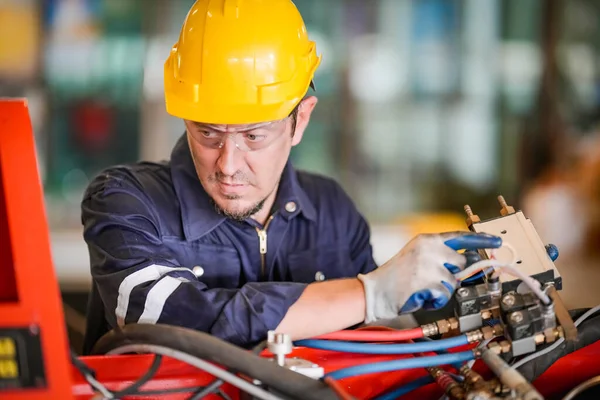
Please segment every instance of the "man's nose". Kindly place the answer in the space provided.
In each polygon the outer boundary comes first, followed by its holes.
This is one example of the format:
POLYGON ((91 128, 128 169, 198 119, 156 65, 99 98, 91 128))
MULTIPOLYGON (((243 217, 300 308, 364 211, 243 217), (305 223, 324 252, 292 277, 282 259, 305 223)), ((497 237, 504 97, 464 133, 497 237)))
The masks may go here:
POLYGON ((244 157, 244 152, 237 148, 235 141, 235 138, 230 135, 226 135, 222 146, 220 150, 220 154, 217 163, 217 165, 222 173, 228 176, 233 176, 237 171, 241 170, 242 164, 244 157))

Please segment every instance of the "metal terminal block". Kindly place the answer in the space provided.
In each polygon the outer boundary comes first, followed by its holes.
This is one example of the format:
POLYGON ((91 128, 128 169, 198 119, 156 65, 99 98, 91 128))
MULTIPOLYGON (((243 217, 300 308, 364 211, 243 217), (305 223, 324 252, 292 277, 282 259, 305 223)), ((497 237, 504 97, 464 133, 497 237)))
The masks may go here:
POLYGON ((423 332, 424 337, 427 337, 436 335, 439 333, 446 333, 447 331, 446 332, 442 332, 438 329, 438 325, 435 323, 429 323, 431 324, 426 324, 421 326, 421 328, 423 332))
POLYGON ((532 353, 536 351, 536 345, 537 347, 535 336, 528 337, 512 341, 512 356, 515 357, 526 354, 532 353))
POLYGON ((460 317, 459 318, 460 333, 464 333, 476 329, 480 328, 483 324, 482 318, 480 313, 479 313, 469 315, 460 317))
POLYGON ((269 351, 274 354, 278 365, 283 366, 285 365, 285 356, 291 353, 293 348, 291 337, 289 335, 282 333, 277 333, 274 331, 269 331, 267 339, 267 346, 269 351))
POLYGON ((324 375, 324 368, 316 364, 304 359, 295 357, 285 359, 285 367, 291 370, 299 373, 314 379, 321 379, 324 375))
POLYGON ((457 317, 469 315, 477 313, 480 314, 482 310, 489 309, 492 305, 492 300, 490 295, 487 290, 487 286, 484 284, 475 286, 460 288, 456 293, 455 297, 456 301, 456 308, 455 312, 457 317))

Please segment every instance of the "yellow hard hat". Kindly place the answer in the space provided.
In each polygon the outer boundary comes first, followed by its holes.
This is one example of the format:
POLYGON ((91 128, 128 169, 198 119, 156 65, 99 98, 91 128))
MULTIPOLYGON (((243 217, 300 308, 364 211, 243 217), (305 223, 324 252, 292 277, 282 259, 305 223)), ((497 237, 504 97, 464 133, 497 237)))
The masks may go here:
POLYGON ((279 120, 288 116, 307 92, 321 59, 316 53, 316 43, 309 40, 304 22, 298 10, 291 0, 197 0, 189 12, 182 27, 178 42, 174 45, 164 67, 165 98, 167 112, 173 116, 199 122, 218 124, 247 124, 279 120))

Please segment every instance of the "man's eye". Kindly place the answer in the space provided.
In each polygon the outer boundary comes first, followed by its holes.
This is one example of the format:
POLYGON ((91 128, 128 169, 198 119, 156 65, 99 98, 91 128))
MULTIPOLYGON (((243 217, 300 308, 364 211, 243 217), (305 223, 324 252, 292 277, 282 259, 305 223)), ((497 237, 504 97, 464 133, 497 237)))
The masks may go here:
POLYGON ((218 134, 214 132, 205 131, 201 131, 202 136, 209 139, 216 138, 217 138, 218 134))
POLYGON ((245 136, 248 141, 253 142, 258 142, 264 140, 265 136, 264 135, 250 134, 246 134, 245 136))

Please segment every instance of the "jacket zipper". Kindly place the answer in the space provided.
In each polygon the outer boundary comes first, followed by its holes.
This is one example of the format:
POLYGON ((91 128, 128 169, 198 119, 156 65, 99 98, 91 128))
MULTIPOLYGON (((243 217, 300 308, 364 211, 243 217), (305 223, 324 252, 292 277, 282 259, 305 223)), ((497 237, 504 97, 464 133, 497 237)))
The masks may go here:
POLYGON ((267 242, 267 230, 270 223, 273 220, 274 214, 269 217, 269 218, 265 224, 263 229, 256 228, 257 233, 259 238, 259 248, 261 260, 261 281, 265 281, 266 270, 265 272, 266 266, 267 242))

